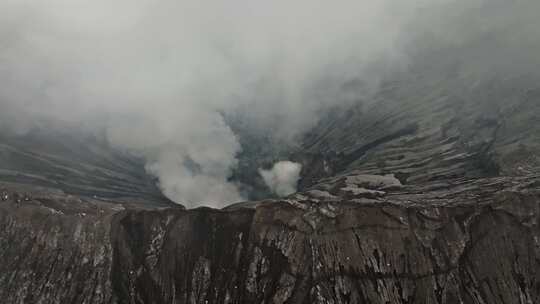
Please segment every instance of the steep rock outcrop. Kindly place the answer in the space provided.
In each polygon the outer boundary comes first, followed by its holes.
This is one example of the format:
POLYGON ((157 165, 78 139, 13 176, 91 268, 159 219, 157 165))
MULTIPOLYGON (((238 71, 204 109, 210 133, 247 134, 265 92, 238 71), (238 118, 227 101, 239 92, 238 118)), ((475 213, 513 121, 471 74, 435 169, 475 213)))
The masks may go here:
POLYGON ((8 198, 0 203, 1 220, 0 251, 3 261, 0 276, 2 298, 10 303, 438 303, 537 303, 540 299, 540 179, 534 176, 431 183, 421 187, 404 185, 390 176, 346 175, 319 184, 308 191, 294 195, 284 200, 232 206, 224 210, 168 208, 159 210, 128 207, 92 200, 74 202, 77 198, 44 192, 29 194, 25 199, 6 188, 8 198), (371 191, 343 191, 351 188, 371 191))

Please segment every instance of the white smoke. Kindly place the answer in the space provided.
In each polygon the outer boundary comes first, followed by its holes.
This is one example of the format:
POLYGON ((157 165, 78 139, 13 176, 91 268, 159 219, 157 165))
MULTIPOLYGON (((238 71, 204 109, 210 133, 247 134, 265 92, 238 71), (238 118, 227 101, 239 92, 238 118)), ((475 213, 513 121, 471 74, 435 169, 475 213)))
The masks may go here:
POLYGON ((289 161, 282 161, 275 163, 272 169, 268 170, 260 169, 259 172, 262 177, 265 183, 272 192, 281 197, 283 197, 295 193, 297 190, 297 185, 299 180, 302 167, 301 164, 289 161))
POLYGON ((402 20, 386 21, 384 31, 374 34, 381 24, 379 20, 384 15, 385 3, 347 0, 338 5, 322 0, 271 1, 141 0, 2 0, 0 6, 0 125, 21 132, 51 121, 83 126, 104 134, 112 145, 143 157, 147 160, 147 171, 157 177, 165 194, 174 201, 190 206, 207 205, 219 206, 242 199, 235 185, 228 182, 240 148, 235 136, 224 122, 221 114, 233 111, 242 112, 257 122, 258 127, 286 140, 290 140, 314 123, 317 111, 337 100, 338 85, 347 79, 359 76, 366 59, 389 50, 402 20), (319 97, 308 94, 323 77, 327 85, 326 96, 319 97))
MULTIPOLYGON (((350 97, 342 94, 342 83, 353 80, 376 88, 380 77, 369 63, 382 61, 389 65, 408 62, 401 46, 408 35, 405 26, 421 14, 429 17, 429 7, 460 2, 455 0, 372 1, 364 0, 277 0, 273 1, 229 0, 1 0, 0 5, 0 127, 20 133, 35 127, 49 127, 48 122, 66 126, 77 125, 105 135, 112 145, 146 158, 148 172, 156 176, 164 193, 174 201, 192 206, 203 204, 217 206, 243 199, 229 178, 237 163, 236 156, 241 148, 234 134, 224 122, 221 113, 240 112, 256 123, 257 128, 281 140, 290 141, 316 123, 320 112, 337 103, 349 101, 350 97)), ((467 0, 457 6, 472 6, 467 0)))

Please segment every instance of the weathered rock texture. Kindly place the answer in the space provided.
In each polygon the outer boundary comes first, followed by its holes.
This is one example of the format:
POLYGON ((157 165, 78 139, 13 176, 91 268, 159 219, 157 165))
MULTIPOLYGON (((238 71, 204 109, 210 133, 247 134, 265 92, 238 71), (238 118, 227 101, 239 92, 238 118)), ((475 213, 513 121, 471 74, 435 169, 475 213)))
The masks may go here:
POLYGON ((535 176, 508 178, 499 177, 457 182, 442 182, 418 186, 403 186, 390 176, 347 175, 281 201, 265 201, 252 208, 240 205, 221 210, 202 208, 188 211, 178 208, 154 210, 129 207, 44 192, 20 194, 21 188, 7 185, 4 200, 0 204, 0 257, 0 295, 5 303, 540 303, 540 178, 535 176))

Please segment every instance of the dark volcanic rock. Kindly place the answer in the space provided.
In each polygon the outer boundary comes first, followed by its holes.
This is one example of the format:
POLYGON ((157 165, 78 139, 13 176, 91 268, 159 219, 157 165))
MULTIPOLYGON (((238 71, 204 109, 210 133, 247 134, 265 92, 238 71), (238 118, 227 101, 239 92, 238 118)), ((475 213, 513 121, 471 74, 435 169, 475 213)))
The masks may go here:
POLYGON ((17 203, 14 192, 7 188, 8 199, 0 203, 0 254, 4 262, 0 266, 0 294, 6 303, 538 303, 540 299, 540 178, 536 176, 433 183, 420 186, 398 186, 392 178, 362 175, 336 178, 335 183, 323 183, 308 192, 296 194, 283 201, 268 201, 252 209, 239 207, 222 210, 203 208, 193 210, 124 208, 114 204, 95 201, 81 201, 74 197, 33 192, 29 200, 17 203), (341 188, 370 187, 384 193, 376 197, 361 191, 346 197, 338 197, 341 188))

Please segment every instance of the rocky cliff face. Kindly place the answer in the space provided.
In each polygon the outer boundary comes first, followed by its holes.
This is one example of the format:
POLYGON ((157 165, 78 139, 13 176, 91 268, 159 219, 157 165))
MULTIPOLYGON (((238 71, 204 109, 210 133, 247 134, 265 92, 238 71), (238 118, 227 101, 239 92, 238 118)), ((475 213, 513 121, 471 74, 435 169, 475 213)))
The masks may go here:
POLYGON ((477 304, 540 303, 540 93, 535 76, 506 75, 474 81, 466 76, 448 73, 448 67, 433 68, 385 82, 372 100, 334 113, 310 132, 299 151, 291 151, 290 157, 305 164, 300 192, 286 198, 239 203, 220 210, 205 208, 189 210, 168 203, 132 161, 103 150, 88 150, 48 140, 40 154, 25 146, 33 139, 4 138, 1 148, 0 221, 0 297, 3 303, 337 303, 477 304), (65 158, 69 153, 80 158, 65 158))
POLYGON ((0 249, 3 262, 0 266, 0 294, 6 303, 538 303, 540 299, 540 178, 536 176, 487 178, 474 180, 430 183, 420 186, 403 185, 391 176, 363 175, 354 172, 317 185, 307 192, 297 194, 283 201, 270 201, 232 206, 224 210, 202 208, 188 211, 179 208, 157 209, 141 209, 45 192, 39 193, 5 191, 0 208, 0 249))

